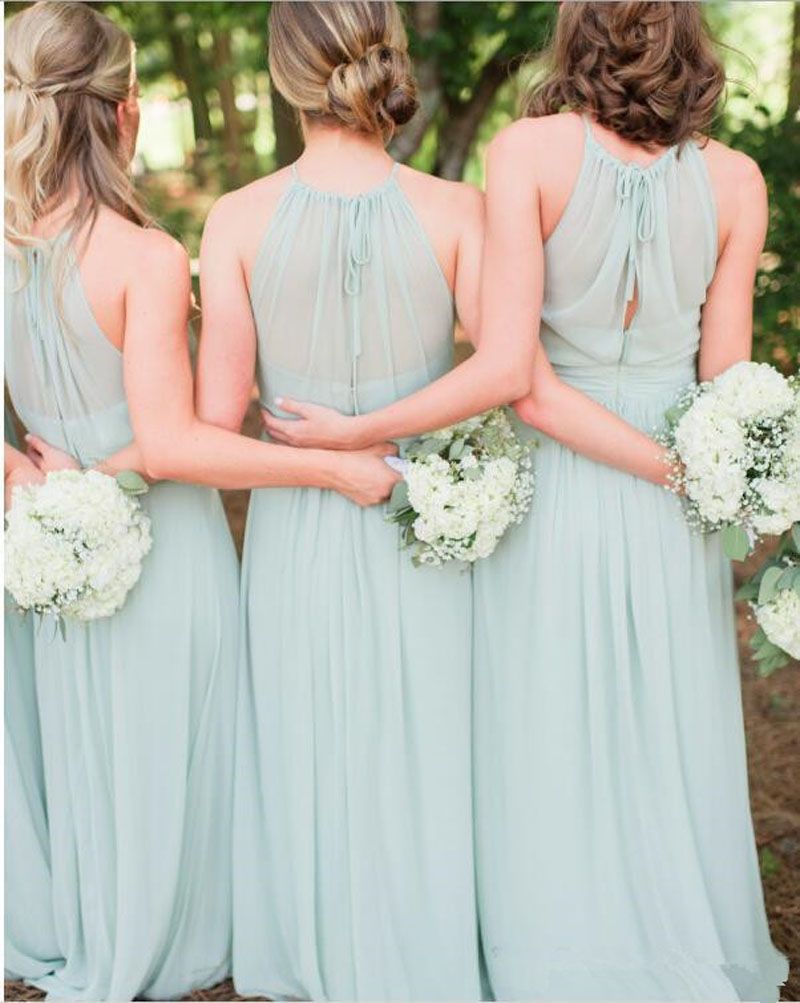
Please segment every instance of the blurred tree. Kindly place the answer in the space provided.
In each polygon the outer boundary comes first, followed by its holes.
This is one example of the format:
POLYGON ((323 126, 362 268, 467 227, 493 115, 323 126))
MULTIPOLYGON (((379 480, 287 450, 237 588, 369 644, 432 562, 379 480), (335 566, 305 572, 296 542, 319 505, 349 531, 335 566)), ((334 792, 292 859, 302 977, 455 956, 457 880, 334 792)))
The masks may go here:
POLYGON ((270 80, 271 107, 273 127, 275 135, 275 150, 276 166, 281 167, 291 163, 299 157, 303 149, 303 142, 296 111, 283 97, 270 80))
POLYGON ((409 138, 400 137, 395 145, 400 159, 409 159, 421 145, 429 124, 437 127, 437 140, 433 170, 441 176, 451 179, 461 179, 478 130, 502 85, 519 66, 528 52, 540 50, 551 29, 557 7, 555 3, 534 3, 493 0, 477 3, 452 0, 446 3, 405 3, 412 53, 421 74, 421 121, 410 130, 409 138))
POLYGON ((785 121, 790 126, 796 126, 800 107, 800 3, 795 3, 793 7, 793 16, 791 50, 789 62, 789 80, 785 121))
POLYGON ((405 5, 412 43, 415 50, 415 69, 420 107, 414 117, 395 139, 391 146, 391 152, 396 159, 406 162, 416 153, 429 127, 439 111, 443 94, 441 81, 440 62, 435 41, 440 30, 442 3, 437 0, 420 0, 405 5))

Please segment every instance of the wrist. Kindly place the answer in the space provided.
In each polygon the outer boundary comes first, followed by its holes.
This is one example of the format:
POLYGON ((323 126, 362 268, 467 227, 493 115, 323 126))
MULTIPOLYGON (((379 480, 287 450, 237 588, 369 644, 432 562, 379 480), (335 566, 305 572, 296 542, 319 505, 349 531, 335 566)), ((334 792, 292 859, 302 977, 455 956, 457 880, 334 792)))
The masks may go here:
POLYGON ((348 443, 347 448, 354 450, 364 449, 380 441, 383 437, 377 428, 376 414, 371 413, 354 416, 351 420, 351 432, 348 443))
POLYGON ((314 457, 315 476, 313 486, 325 489, 338 491, 343 485, 346 479, 344 473, 345 461, 341 453, 325 450, 319 450, 314 457))

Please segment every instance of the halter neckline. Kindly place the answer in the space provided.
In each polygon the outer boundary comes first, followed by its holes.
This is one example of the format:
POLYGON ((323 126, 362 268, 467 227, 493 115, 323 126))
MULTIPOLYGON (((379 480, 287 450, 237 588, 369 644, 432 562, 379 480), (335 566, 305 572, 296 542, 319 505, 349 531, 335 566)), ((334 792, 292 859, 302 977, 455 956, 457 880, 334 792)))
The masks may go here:
POLYGON ((661 154, 647 164, 641 164, 637 162, 624 160, 611 152, 601 143, 594 130, 590 117, 584 113, 581 117, 584 124, 587 143, 592 147, 596 154, 629 175, 637 173, 646 174, 654 172, 668 162, 675 154, 678 148, 674 145, 666 148, 661 154))
POLYGON ((318 188, 306 182, 300 177, 297 167, 297 163, 293 162, 290 168, 293 185, 319 197, 338 200, 346 202, 367 199, 378 196, 396 184, 396 177, 399 166, 398 162, 393 162, 390 172, 383 181, 363 192, 348 194, 318 188))

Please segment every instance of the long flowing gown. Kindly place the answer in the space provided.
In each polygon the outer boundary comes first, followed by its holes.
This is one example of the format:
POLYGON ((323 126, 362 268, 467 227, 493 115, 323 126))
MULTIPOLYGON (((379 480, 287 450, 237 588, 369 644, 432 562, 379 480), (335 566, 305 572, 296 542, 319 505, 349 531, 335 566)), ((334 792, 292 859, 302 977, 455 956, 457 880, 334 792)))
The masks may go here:
MULTIPOLYGON (((482 938, 492 988, 497 999, 774 1001, 787 966, 769 940, 750 816, 730 571, 717 536, 698 536, 687 527, 678 499, 663 489, 591 461, 542 436, 536 456, 537 492, 532 512, 475 571, 475 747, 477 872, 482 938)), ((694 143, 670 149, 648 167, 624 164, 602 148, 587 121, 583 165, 564 215, 547 244, 541 338, 558 375, 647 433, 658 428, 677 391, 695 379, 700 311, 717 262, 716 207, 702 153, 694 143), (622 319, 635 287, 640 304, 627 332, 622 319)))
MULTIPOLYGON (((122 610, 109 619, 67 625, 65 641, 46 618, 34 637, 35 678, 41 730, 55 933, 59 955, 48 971, 30 979, 52 998, 92 1000, 170 999, 224 979, 230 968, 230 840, 237 661, 238 589, 236 557, 218 494, 210 489, 164 482, 153 486, 142 502, 152 521, 153 547, 122 610)), ((28 429, 89 465, 116 452, 133 438, 123 384, 122 355, 105 337, 92 314, 73 259, 59 288, 47 249, 27 251, 27 284, 15 259, 6 256, 6 375, 14 407, 28 429)))
MULTIPOLYGON (((303 999, 478 999, 480 994, 473 872, 470 741, 471 580, 456 569, 415 568, 380 506, 365 510, 332 491, 287 488, 252 492, 243 563, 244 650, 248 667, 239 711, 234 841, 234 978, 239 993, 303 999)), ((453 298, 422 227, 394 172, 383 185, 351 198, 311 189, 294 174, 267 229, 252 277, 251 301, 258 334, 258 379, 262 403, 275 411, 279 395, 326 404, 348 413, 378 408, 438 377, 452 364, 453 298)))
MULTIPOLYGON (((50 862, 39 717, 36 695, 34 659, 34 624, 30 615, 24 618, 14 611, 11 596, 5 595, 4 628, 4 877, 5 923, 4 965, 6 976, 13 978, 35 978, 47 973, 58 963, 59 953, 55 934, 51 893, 50 862)), ((10 413, 5 409, 5 439, 13 446, 18 446, 10 413)))

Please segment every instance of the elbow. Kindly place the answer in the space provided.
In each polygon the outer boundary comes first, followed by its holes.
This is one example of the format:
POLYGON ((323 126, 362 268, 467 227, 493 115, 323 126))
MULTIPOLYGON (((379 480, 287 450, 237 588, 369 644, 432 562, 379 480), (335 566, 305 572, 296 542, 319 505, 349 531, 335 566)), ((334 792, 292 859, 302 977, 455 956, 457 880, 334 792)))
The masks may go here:
POLYGON ((145 476, 152 481, 179 480, 183 478, 185 465, 182 461, 178 452, 169 448, 165 449, 162 443, 155 447, 147 447, 140 444, 140 448, 145 476))
POLYGON ((527 396, 515 402, 513 407, 518 417, 527 424, 548 437, 554 438, 557 424, 555 409, 552 402, 530 392, 527 396))
POLYGON ((198 407, 196 414, 197 420, 203 424, 211 425, 237 434, 241 432, 244 417, 241 412, 223 408, 213 408, 209 406, 198 407))
POLYGON ((502 399, 500 403, 508 404, 525 397, 531 392, 532 380, 530 373, 531 366, 506 366, 496 373, 493 382, 498 394, 502 399))
POLYGON ((147 478, 152 481, 159 481, 176 479, 175 470, 171 464, 163 461, 163 457, 149 458, 144 460, 144 471, 147 478))

